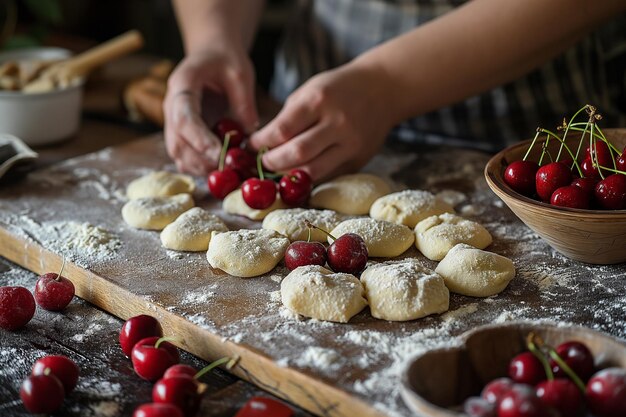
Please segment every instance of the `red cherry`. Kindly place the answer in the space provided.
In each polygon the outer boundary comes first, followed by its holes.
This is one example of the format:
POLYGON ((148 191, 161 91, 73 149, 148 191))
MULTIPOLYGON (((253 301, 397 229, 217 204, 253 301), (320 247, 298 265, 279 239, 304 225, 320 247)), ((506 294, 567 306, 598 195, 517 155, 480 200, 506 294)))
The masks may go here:
POLYGON ((308 200, 312 189, 312 181, 310 176, 305 171, 298 169, 294 169, 282 177, 279 183, 279 192, 283 201, 288 205, 294 207, 304 206, 308 200))
POLYGON ((587 384, 586 393, 587 405, 595 417, 622 417, 626 416, 626 370, 621 368, 608 368, 594 374, 587 384))
POLYGON ((230 193, 239 187, 241 180, 237 171, 229 168, 225 168, 222 170, 215 170, 210 173, 207 179, 207 184, 210 191, 213 196, 218 199, 223 199, 230 193))
MULTIPOLYGON (((583 381, 587 381, 595 371, 593 355, 587 347, 587 346, 580 342, 574 341, 570 341, 561 344, 555 348, 556 352, 559 356, 583 381)), ((556 378, 568 378, 568 376, 552 358, 550 361, 550 365, 556 378)))
POLYGON ((5 286, 0 288, 0 328, 11 331, 16 330, 26 325, 32 318, 35 312, 35 301, 30 291, 24 287, 18 286, 5 286))
POLYGON ((283 403, 271 398, 263 397, 251 397, 246 403, 237 413, 234 417, 292 417, 294 413, 293 410, 283 403))
POLYGON ((580 165, 580 167, 584 177, 589 178, 591 178, 600 179, 601 177, 597 168, 593 166, 593 164, 592 160, 588 157, 584 158, 580 165))
POLYGON ((559 188, 554 191, 550 200, 551 204, 556 206, 573 208, 584 209, 588 209, 590 206, 590 195, 580 187, 572 185, 568 185, 559 188))
POLYGON ((553 162, 539 168, 536 174, 536 188, 538 196, 544 201, 549 201, 552 195, 556 189, 570 184, 572 180, 572 173, 568 166, 560 162, 553 162))
POLYGON ((519 161, 515 161, 508 165, 504 173, 504 181, 514 190, 523 195, 531 197, 536 193, 535 178, 539 166, 535 162, 527 161, 519 161))
POLYGON ((559 412, 561 416, 576 416, 583 405, 583 397, 579 388, 569 379, 558 378, 558 379, 543 381, 536 386, 536 393, 544 405, 554 408, 559 412))
POLYGON ((311 265, 318 265, 322 266, 326 265, 327 255, 326 247, 320 242, 313 242, 297 241, 290 244, 285 253, 285 265, 290 271, 300 266, 311 265))
POLYGON ((162 329, 160 323, 154 317, 147 315, 138 315, 127 320, 122 327, 119 336, 119 341, 124 354, 130 358, 133 347, 140 340, 150 337, 162 337, 163 335, 162 329))
POLYGON ((64 392, 68 394, 75 388, 79 377, 79 368, 72 360, 65 356, 59 355, 51 355, 40 358, 34 364, 31 373, 33 375, 41 375, 50 374, 55 376, 62 384, 64 388, 64 392))
POLYGON ((174 377, 188 377, 193 379, 198 372, 194 367, 188 365, 182 364, 177 364, 168 368, 163 375, 163 379, 174 377))
POLYGON ((139 406, 134 412, 132 417, 183 417, 182 411, 176 406, 172 404, 160 403, 150 403, 139 406))
MULTIPOLYGON (((613 168, 613 157, 608 145, 605 142, 598 140, 591 147, 587 147, 585 153, 585 159, 589 159, 591 161, 596 160, 595 155, 597 155, 597 161, 600 166, 607 168, 613 168)), ((603 175, 608 175, 608 171, 602 170, 603 175)), ((594 169, 596 173, 598 168, 591 168, 594 169)))
POLYGON ((595 189, 595 199, 602 208, 610 210, 621 210, 626 208, 626 175, 620 174, 613 174, 598 182, 595 189))
POLYGON ((464 403, 464 411, 467 416, 472 417, 496 417, 496 405, 493 403, 488 401, 483 398, 477 397, 469 397, 464 403))
POLYGON ((582 189, 590 196, 592 196, 594 192, 596 185, 598 181, 599 180, 595 178, 585 177, 583 178, 577 178, 572 181, 571 185, 578 187, 582 189))
POLYGON ((243 182, 242 189, 242 195, 243 199, 248 206, 254 209, 262 210, 271 206, 276 201, 276 185, 272 180, 256 178, 251 178, 243 182))
POLYGON ((245 138, 246 137, 245 132, 242 126, 237 122, 229 118, 224 117, 216 122, 212 129, 213 133, 215 133, 222 142, 223 142, 227 133, 231 133, 230 134, 229 148, 239 147, 245 138))
POLYGON ((44 413, 49 414, 54 412, 60 408, 63 402, 65 395, 64 389, 62 383, 54 376, 50 374, 48 375, 32 375, 25 379, 22 384, 20 390, 20 397, 25 407, 30 413, 37 414, 44 413))
POLYGON ((34 292, 34 297, 38 305, 43 308, 50 311, 61 311, 70 303, 74 296, 75 292, 74 284, 68 279, 55 273, 46 273, 39 278, 36 284, 34 292))
POLYGON ((616 169, 621 171, 626 172, 626 147, 623 148, 625 149, 621 152, 623 153, 617 157, 615 161, 616 167, 616 169))
POLYGON ((546 378, 544 369, 539 359, 530 352, 524 352, 519 354, 512 359, 509 365, 509 376, 514 382, 523 384, 534 385, 546 378))
POLYGON ((496 404, 499 403, 503 395, 509 391, 514 385, 513 379, 505 378, 498 378, 488 383, 483 389, 480 396, 489 402, 496 404))
POLYGON ((249 178, 257 176, 256 158, 254 154, 242 148, 233 148, 228 150, 225 156, 224 165, 224 169, 231 169, 237 172, 241 181, 243 181, 249 178))
POLYGON ((536 394, 533 388, 524 384, 515 384, 508 392, 503 395, 498 407, 498 417, 548 417, 546 408, 536 394))
POLYGON ((368 252, 367 247, 362 237, 353 233, 347 233, 334 240, 327 250, 327 258, 328 264, 333 271, 347 273, 355 275, 359 274, 364 270, 368 260, 368 252))
POLYGON ((152 390, 152 398, 154 403, 166 403, 173 404, 180 408, 185 416, 190 417, 196 414, 199 409, 201 400, 201 396, 198 391, 198 386, 195 380, 186 376, 174 376, 169 378, 163 378, 157 381, 152 390))
POLYGON ((158 347, 154 346, 160 338, 155 336, 143 339, 136 343, 132 350, 131 358, 135 372, 142 378, 151 381, 155 381, 162 377, 166 369, 180 361, 178 349, 170 343, 165 341, 160 343, 158 347))

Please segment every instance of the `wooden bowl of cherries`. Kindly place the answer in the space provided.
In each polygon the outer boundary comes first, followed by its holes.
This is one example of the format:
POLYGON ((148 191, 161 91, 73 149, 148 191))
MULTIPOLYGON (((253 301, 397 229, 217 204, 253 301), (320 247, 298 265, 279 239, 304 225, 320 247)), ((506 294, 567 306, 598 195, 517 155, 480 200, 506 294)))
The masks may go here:
POLYGON ((626 343, 604 334, 584 327, 562 327, 521 322, 515 322, 502 325, 489 325, 470 331, 461 337, 463 345, 425 352, 410 363, 403 376, 402 394, 408 406, 419 414, 433 417, 626 417, 626 343))
POLYGON ((626 262, 626 129, 611 129, 603 130, 598 126, 601 116, 593 106, 586 105, 568 122, 564 121, 555 131, 539 128, 534 139, 522 142, 507 148, 492 157, 485 168, 485 175, 488 185, 519 218, 556 250, 570 259, 593 264, 612 264, 626 262))

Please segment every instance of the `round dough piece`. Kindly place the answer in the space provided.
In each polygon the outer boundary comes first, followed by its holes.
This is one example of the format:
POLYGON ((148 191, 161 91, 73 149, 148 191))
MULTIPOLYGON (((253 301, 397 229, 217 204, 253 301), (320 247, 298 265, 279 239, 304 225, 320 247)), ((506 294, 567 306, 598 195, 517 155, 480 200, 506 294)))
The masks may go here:
POLYGON ((228 194, 223 201, 222 208, 225 213, 243 216, 253 220, 262 220, 271 212, 275 210, 288 208, 287 206, 282 200, 278 194, 274 203, 268 208, 261 210, 250 208, 243 199, 242 193, 241 189, 237 189, 228 194))
POLYGON ((434 270, 443 277, 446 285, 451 292, 474 297, 486 297, 497 294, 505 289, 508 284, 515 276, 515 268, 512 261, 504 256, 478 249, 466 244, 461 243, 453 247, 434 270))
POLYGON ((156 171, 143 176, 134 180, 128 185, 126 193, 129 199, 135 199, 147 197, 162 197, 185 193, 191 194, 195 188, 195 182, 191 176, 164 171, 156 171))
MULTIPOLYGON (((347 233, 354 233, 360 235, 364 240, 370 257, 397 257, 406 251, 414 242, 414 234, 412 230, 403 225, 381 220, 369 218, 356 218, 343 221, 336 228, 331 231, 332 235, 337 238, 347 233)), ((332 239, 328 236, 328 243, 332 243, 332 239)))
POLYGON ((335 273, 319 265, 309 265, 296 268, 285 277, 281 283, 281 297, 283 305, 290 310, 304 316, 320 320, 344 323, 348 322, 352 316, 358 313, 367 305, 362 284, 355 276, 345 273, 335 273))
POLYGON ((272 230, 259 229, 253 230, 242 229, 237 231, 221 232, 213 232, 207 252, 207 258, 211 266, 222 270, 231 275, 241 277, 254 277, 271 271, 283 257, 286 250, 290 243, 289 239, 277 232, 272 230))
MULTIPOLYGON (((274 230, 286 236, 292 241, 306 241, 308 237, 308 229, 306 225, 306 221, 310 222, 314 225, 327 231, 332 230, 340 221, 340 217, 336 212, 329 210, 320 210, 295 208, 296 209, 282 209, 276 210, 268 214, 263 221, 262 226, 265 229, 274 230)), ((311 229, 311 241, 326 242, 327 235, 319 229, 311 229)))
POLYGON ((449 213, 445 213, 440 215, 428 217, 417 224, 415 228, 415 239, 416 246, 424 256, 432 260, 439 261, 444 258, 450 249, 460 243, 468 244, 479 249, 484 249, 492 243, 492 237, 488 231, 480 224, 449 213))
POLYGON ((179 194, 174 196, 164 197, 147 197, 131 200, 124 205, 122 209, 122 216, 126 223, 131 226, 139 229, 156 230, 161 230, 176 219, 180 215, 194 206, 193 200, 189 194, 179 194))
POLYGON ((199 207, 195 207, 180 215, 174 222, 166 226, 160 234, 160 238, 163 246, 168 249, 179 251, 206 251, 208 248, 212 231, 224 232, 229 230, 220 218, 199 207))
POLYGON ((363 215, 368 214, 372 203, 378 198, 391 192, 391 188, 384 180, 377 176, 371 174, 361 173, 340 176, 328 182, 319 185, 313 189, 308 203, 313 207, 333 210, 343 214, 354 215, 363 215))
POLYGON ((432 270, 421 265, 413 257, 399 261, 393 261, 370 265, 361 275, 361 280, 364 285, 372 316, 376 318, 392 321, 407 321, 447 311, 449 307, 449 291, 445 286, 443 278, 432 270))
POLYGON ((454 208, 450 205, 442 200, 438 199, 435 195, 427 191, 419 190, 405 190, 381 197, 374 202, 370 210, 370 216, 376 219, 389 221, 407 226, 413 228, 422 220, 428 217, 441 214, 446 212, 450 213, 454 213, 454 208))

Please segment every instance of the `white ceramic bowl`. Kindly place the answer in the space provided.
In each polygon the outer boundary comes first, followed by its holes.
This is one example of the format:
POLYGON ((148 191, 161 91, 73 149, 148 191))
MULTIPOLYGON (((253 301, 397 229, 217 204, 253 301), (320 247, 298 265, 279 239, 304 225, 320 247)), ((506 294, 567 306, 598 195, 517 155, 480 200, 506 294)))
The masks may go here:
MULTIPOLYGON (((80 84, 63 89, 40 93, 31 93, 27 94, 17 91, 0 91, 0 133, 6 133, 14 135, 23 140, 27 145, 35 146, 55 143, 76 134, 80 124, 83 83, 80 84)), ((60 48, 45 47, 25 49, 0 53, 0 63, 12 60, 55 60, 67 58, 72 54, 68 51, 60 48)))

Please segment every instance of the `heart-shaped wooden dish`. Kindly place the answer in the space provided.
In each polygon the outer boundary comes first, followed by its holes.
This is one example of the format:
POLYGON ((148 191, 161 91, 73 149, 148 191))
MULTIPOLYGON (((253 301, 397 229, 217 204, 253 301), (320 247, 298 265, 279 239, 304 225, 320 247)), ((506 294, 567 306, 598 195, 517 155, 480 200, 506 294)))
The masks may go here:
POLYGON ((463 417, 462 413, 458 411, 464 400, 471 396, 479 395, 486 383, 496 378, 506 376, 510 360, 517 354, 526 350, 525 339, 530 332, 537 334, 547 343, 554 346, 566 341, 575 340, 585 343, 593 353, 598 369, 614 366, 626 368, 626 342, 588 328, 577 326, 567 327, 545 324, 535 324, 528 322, 513 322, 505 324, 483 326, 465 333, 460 337, 458 346, 428 351, 415 358, 406 368, 402 377, 401 393, 407 405, 420 416, 437 417, 463 417))

